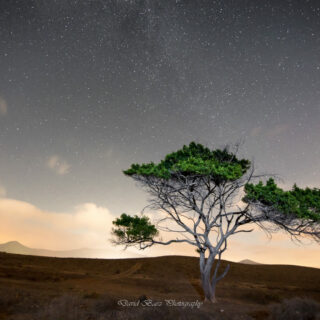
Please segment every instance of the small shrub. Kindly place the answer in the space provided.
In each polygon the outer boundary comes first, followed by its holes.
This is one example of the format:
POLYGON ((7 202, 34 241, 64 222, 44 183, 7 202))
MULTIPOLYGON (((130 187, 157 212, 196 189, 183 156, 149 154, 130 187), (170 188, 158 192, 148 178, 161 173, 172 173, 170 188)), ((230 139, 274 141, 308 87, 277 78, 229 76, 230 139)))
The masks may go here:
POLYGON ((299 297, 285 300, 280 304, 275 305, 271 306, 269 319, 272 320, 313 320, 320 319, 320 304, 315 301, 311 299, 305 298, 297 298, 299 297))
POLYGON ((142 295, 137 299, 141 302, 145 302, 144 301, 148 300, 147 296, 144 294, 142 295))

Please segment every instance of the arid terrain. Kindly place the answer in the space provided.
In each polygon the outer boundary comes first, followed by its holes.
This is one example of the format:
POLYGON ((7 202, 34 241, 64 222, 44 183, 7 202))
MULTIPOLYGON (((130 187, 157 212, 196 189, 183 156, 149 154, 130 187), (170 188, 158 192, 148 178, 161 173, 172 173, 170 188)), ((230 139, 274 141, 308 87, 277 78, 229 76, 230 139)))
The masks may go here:
MULTIPOLYGON (((0 253, 0 319, 42 319, 51 320, 86 319, 90 320, 115 319, 262 319, 275 318, 270 310, 286 299, 301 298, 306 300, 297 299, 287 303, 295 305, 306 302, 308 313, 313 307, 316 311, 318 305, 314 302, 320 302, 320 269, 294 266, 231 263, 231 268, 226 278, 219 283, 217 290, 218 304, 204 304, 200 308, 167 305, 167 300, 190 302, 203 300, 200 284, 197 258, 180 256, 167 256, 152 258, 142 258, 115 260, 68 258, 56 258, 0 253), (122 306, 118 304, 135 303, 140 300, 139 306, 122 306), (153 307, 144 305, 152 300, 153 307), (157 306, 157 302, 162 302, 162 306, 157 306)), ((223 261, 222 268, 227 262, 223 261)))

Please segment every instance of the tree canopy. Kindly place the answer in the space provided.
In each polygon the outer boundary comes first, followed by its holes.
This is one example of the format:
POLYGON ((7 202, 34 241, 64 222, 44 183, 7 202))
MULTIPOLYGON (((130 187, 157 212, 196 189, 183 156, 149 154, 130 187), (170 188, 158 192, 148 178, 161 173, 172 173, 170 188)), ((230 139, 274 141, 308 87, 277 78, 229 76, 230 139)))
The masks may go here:
POLYGON ((267 207, 271 207, 286 215, 292 215, 300 219, 309 219, 315 222, 320 220, 320 190, 315 188, 313 189, 308 188, 302 189, 294 185, 293 190, 285 191, 278 187, 273 178, 270 178, 265 184, 261 181, 257 184, 250 183, 246 184, 244 189, 245 195, 242 200, 247 203, 260 203, 267 207))
POLYGON ((145 216, 139 217, 136 215, 132 217, 124 213, 120 217, 116 219, 113 223, 117 228, 112 230, 114 233, 123 244, 136 243, 140 242, 144 242, 152 240, 158 233, 157 229, 154 225, 150 223, 149 218, 145 216))
POLYGON ((145 164, 132 164, 131 168, 124 171, 124 174, 131 176, 136 175, 147 176, 151 176, 168 180, 174 178, 177 173, 187 176, 193 175, 208 176, 215 180, 218 184, 224 181, 230 181, 238 179, 250 168, 250 161, 245 159, 240 160, 226 149, 221 150, 219 149, 212 151, 202 145, 191 142, 188 146, 184 145, 183 148, 175 152, 166 155, 165 159, 156 164, 152 162, 145 164))

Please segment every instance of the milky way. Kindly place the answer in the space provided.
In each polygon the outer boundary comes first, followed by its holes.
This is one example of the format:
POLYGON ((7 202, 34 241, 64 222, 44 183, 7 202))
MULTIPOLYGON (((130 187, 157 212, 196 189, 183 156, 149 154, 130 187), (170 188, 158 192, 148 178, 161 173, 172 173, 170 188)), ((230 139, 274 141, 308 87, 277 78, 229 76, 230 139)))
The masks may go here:
POLYGON ((319 157, 320 153, 320 1, 147 1, 79 1, 19 0, 0 2, 0 195, 29 202, 48 210, 66 210, 78 202, 92 202, 108 207, 114 214, 139 211, 145 204, 145 195, 121 172, 133 162, 159 161, 165 154, 195 140, 212 148, 243 141, 242 155, 254 160, 259 172, 278 173, 284 180, 284 187, 296 182, 300 186, 318 187, 320 183, 319 157))

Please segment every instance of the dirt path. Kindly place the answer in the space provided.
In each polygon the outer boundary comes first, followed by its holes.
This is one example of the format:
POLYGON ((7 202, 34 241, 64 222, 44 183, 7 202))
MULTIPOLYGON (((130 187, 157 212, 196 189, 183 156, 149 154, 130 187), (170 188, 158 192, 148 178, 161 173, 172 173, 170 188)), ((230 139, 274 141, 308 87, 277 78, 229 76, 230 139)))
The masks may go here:
POLYGON ((137 271, 141 268, 142 264, 141 262, 138 262, 131 267, 125 271, 118 274, 115 274, 107 277, 107 279, 116 279, 130 276, 131 275, 137 271))

